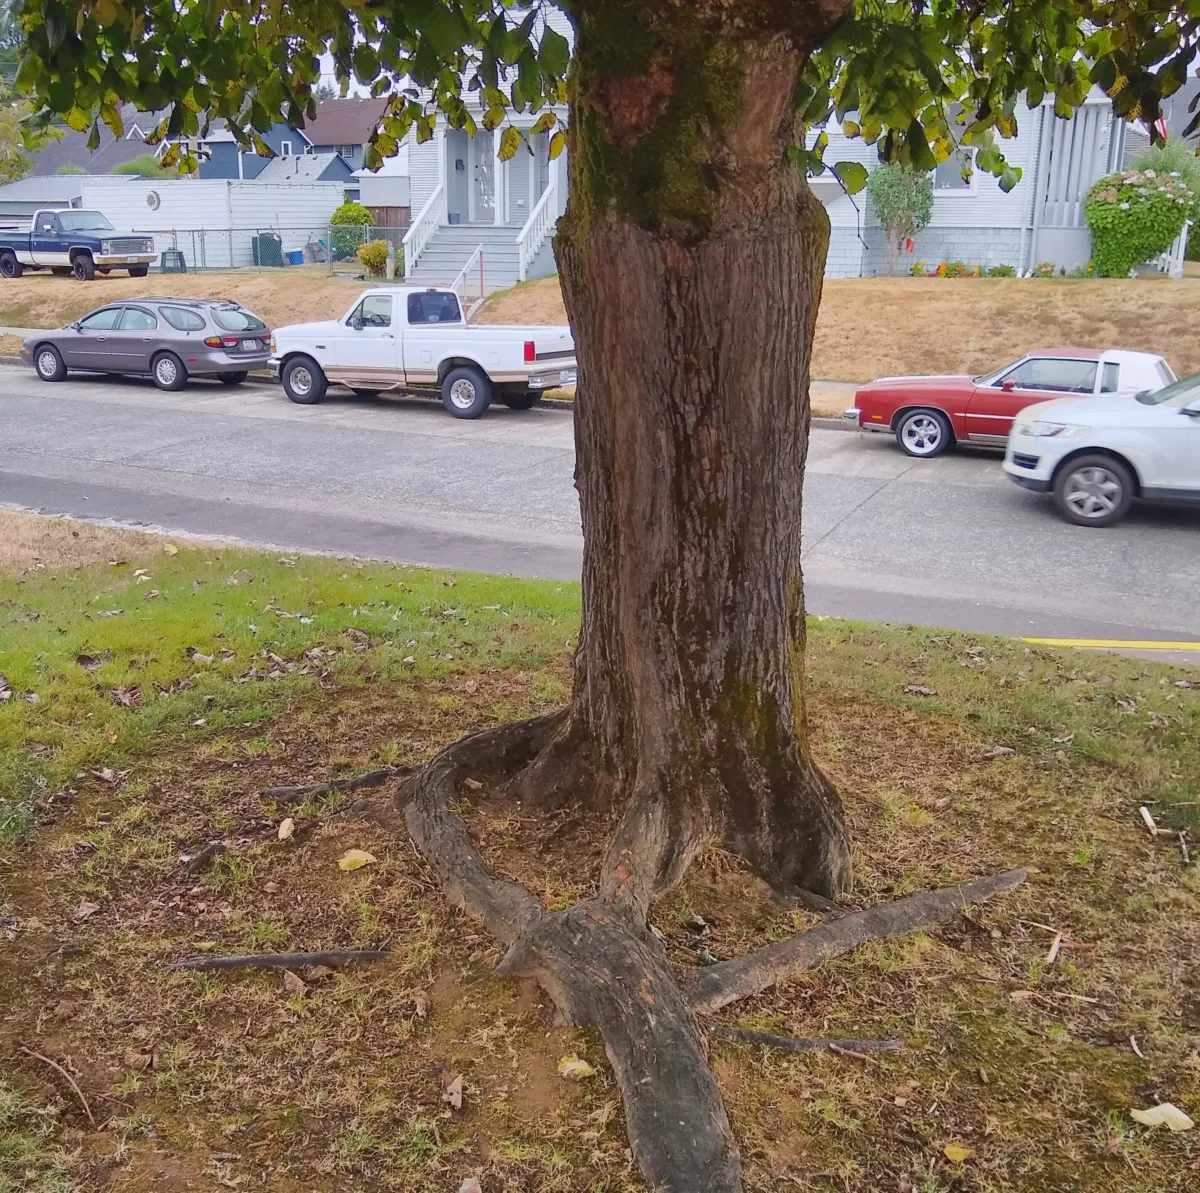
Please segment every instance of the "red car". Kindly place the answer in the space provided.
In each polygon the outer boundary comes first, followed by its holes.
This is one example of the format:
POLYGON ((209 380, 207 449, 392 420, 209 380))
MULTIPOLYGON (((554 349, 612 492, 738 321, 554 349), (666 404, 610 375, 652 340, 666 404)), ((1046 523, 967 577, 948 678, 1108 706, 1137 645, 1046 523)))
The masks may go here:
POLYGON ((1176 378, 1162 356, 1114 349, 1049 349, 1036 351, 983 376, 958 375, 889 377, 879 379, 857 390, 855 406, 845 412, 845 418, 864 430, 893 433, 904 452, 923 459, 939 455, 957 442, 1004 447, 1015 417, 1025 407, 1052 399, 1156 391, 1176 378))

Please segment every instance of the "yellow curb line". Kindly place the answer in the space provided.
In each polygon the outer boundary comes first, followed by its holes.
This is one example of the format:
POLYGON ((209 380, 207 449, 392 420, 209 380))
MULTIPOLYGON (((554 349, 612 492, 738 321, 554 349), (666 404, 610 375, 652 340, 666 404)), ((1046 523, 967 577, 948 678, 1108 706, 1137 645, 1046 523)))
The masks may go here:
POLYGON ((1146 641, 1124 640, 1039 638, 1022 638, 1023 641, 1033 644, 1052 646, 1090 648, 1108 648, 1200 652, 1200 642, 1170 641, 1146 641))

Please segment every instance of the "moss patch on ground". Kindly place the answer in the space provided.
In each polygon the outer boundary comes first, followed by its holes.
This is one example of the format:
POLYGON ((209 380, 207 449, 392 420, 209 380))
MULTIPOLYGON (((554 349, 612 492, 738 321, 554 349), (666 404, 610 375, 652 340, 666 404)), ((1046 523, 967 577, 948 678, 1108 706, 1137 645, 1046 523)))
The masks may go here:
MULTIPOLYGON (((407 839, 385 789, 285 806, 262 796, 266 788, 422 759, 469 729, 552 708, 567 695, 579 597, 576 587, 186 546, 55 574, 43 569, 0 580, 0 653, 13 695, 0 706, 1 790, 14 816, 0 857, 0 1189, 160 1191, 245 1186, 278 1191, 449 1190, 477 1174, 485 1192, 638 1190, 614 1084, 597 1037, 558 1026, 536 985, 496 980, 497 942, 451 907, 407 839), (169 968, 188 955, 384 946, 387 962, 341 971, 201 973, 169 968), (563 1055, 587 1058, 597 1076, 568 1083, 555 1070, 563 1055), (367 849, 377 861, 351 873, 336 864, 347 848, 367 849), (193 874, 185 861, 215 840, 226 850, 193 874), (99 1130, 63 1076, 23 1047, 55 1061, 72 1074, 99 1130), (442 1090, 461 1075, 463 1108, 447 1105, 442 1090)), ((822 620, 810 623, 809 698, 815 752, 843 792, 854 828, 855 907, 1021 864, 1036 871, 1025 887, 934 932, 875 944, 728 1010, 727 1022, 786 1034, 904 1037, 903 1053, 792 1056, 713 1038, 712 1057, 744 1155, 747 1190, 1175 1193, 1200 1179, 1200 1131, 1175 1136, 1137 1126, 1128 1110, 1169 1099, 1200 1120, 1200 874, 1182 865, 1175 832, 1195 833, 1200 767, 1200 689, 1195 672, 992 639, 822 620), (1137 815, 1143 803, 1172 834, 1151 838, 1137 815)), ((654 915, 674 961, 698 965, 701 947, 723 959, 816 921, 778 906, 734 858, 710 849, 654 915)), ((463 809, 491 863, 559 906, 592 891, 605 823, 533 816, 486 788, 463 790, 463 809)))

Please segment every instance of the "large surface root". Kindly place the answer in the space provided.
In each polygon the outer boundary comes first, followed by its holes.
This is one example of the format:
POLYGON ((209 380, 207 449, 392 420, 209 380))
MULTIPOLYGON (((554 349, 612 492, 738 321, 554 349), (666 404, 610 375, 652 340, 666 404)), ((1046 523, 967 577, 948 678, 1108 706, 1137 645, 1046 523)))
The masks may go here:
MULTIPOLYGON (((946 922, 965 906, 1017 886, 1026 876, 1020 869, 856 913, 700 972, 672 967, 646 924, 644 901, 606 882, 599 897, 550 914, 521 883, 492 876, 454 804, 466 778, 504 784, 536 760, 539 751, 561 734, 564 713, 477 732, 448 747, 406 782, 395 797, 415 844, 440 877, 450 898, 509 947, 498 972, 536 976, 567 1022, 599 1029, 624 1099, 627 1127, 635 1158, 650 1184, 666 1193, 740 1193, 740 1159, 696 1018, 766 989, 775 982, 870 941, 946 922)), ((628 876, 635 889, 643 886, 647 876, 628 876)))

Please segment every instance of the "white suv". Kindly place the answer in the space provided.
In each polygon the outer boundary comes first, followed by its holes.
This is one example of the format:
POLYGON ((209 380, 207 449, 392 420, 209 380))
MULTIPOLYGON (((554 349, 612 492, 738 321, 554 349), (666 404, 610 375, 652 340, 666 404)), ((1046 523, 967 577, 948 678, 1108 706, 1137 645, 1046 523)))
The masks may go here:
POLYGON ((1135 497, 1151 501, 1200 504, 1200 373, 1153 392, 1078 400, 1054 400, 1030 406, 1019 413, 1009 436, 1003 469, 1016 484, 1040 493, 1051 493, 1062 517, 1081 526, 1110 526, 1126 515, 1135 497))

